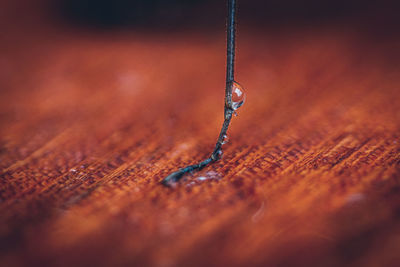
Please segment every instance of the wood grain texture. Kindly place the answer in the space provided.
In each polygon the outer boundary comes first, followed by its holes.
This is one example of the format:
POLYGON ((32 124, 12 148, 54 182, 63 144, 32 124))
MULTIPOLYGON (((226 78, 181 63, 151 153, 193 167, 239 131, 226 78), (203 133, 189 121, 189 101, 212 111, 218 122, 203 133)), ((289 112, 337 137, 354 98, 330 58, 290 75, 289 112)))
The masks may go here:
POLYGON ((222 160, 188 178, 173 190, 160 186, 158 182, 173 170, 206 158, 212 150, 223 118, 225 43, 224 34, 146 33, 133 31, 96 33, 27 23, 8 25, 6 41, 0 43, 0 169, 0 266, 9 266, 203 266, 399 266, 400 260, 400 95, 399 40, 373 37, 352 27, 330 26, 272 31, 239 28, 237 64, 237 78, 246 88, 247 100, 232 124, 222 160))

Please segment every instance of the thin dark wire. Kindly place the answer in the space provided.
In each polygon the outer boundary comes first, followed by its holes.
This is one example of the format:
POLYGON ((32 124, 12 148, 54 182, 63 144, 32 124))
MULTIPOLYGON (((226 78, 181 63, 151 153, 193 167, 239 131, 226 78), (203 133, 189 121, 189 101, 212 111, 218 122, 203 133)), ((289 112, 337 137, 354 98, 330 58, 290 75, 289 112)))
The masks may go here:
POLYGON ((167 186, 171 186, 181 179, 185 174, 191 172, 195 170, 200 170, 209 164, 218 160, 222 158, 222 146, 228 130, 229 125, 231 121, 234 110, 232 107, 232 92, 231 88, 234 80, 234 72, 235 50, 235 34, 236 6, 236 0, 228 0, 227 32, 227 57, 226 80, 225 96, 224 115, 224 121, 216 144, 215 148, 210 157, 206 159, 198 164, 188 166, 177 171, 172 173, 163 179, 161 183, 167 186))

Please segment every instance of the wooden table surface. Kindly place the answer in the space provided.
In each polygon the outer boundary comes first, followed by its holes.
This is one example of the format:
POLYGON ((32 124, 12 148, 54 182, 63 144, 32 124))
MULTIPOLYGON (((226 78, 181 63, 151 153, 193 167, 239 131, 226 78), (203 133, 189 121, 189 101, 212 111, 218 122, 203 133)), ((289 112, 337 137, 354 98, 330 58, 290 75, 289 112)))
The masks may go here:
POLYGON ((246 88, 247 100, 233 120, 222 160, 187 178, 173 190, 158 184, 169 172, 204 159, 213 149, 223 118, 225 55, 225 36, 223 31, 173 32, 146 32, 134 30, 106 31, 81 30, 44 22, 2 25, 3 40, 0 44, 0 266, 348 266, 400 266, 400 88, 399 39, 389 35, 378 36, 341 24, 310 27, 284 27, 278 30, 239 27, 237 65, 237 79, 246 88))

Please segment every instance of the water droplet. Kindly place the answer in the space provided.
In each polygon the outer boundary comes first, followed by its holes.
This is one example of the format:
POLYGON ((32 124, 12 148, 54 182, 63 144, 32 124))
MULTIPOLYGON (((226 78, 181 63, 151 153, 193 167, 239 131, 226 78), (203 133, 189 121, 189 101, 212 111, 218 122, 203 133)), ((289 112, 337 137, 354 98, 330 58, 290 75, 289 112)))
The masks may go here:
POLYGON ((245 93, 243 88, 239 83, 235 82, 233 82, 232 85, 232 108, 235 110, 242 106, 244 104, 245 100, 245 93))
POLYGON ((225 134, 223 137, 222 145, 223 145, 229 142, 229 137, 225 134))

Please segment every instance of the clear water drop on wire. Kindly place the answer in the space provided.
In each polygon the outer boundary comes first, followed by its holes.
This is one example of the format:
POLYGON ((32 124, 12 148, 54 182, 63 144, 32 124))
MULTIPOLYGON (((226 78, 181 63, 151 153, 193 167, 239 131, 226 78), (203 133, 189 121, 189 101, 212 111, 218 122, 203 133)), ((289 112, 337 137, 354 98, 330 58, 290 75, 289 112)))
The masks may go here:
POLYGON ((245 93, 243 88, 239 83, 235 82, 233 82, 232 85, 232 106, 233 110, 236 110, 241 107, 244 103, 246 98, 245 93))

